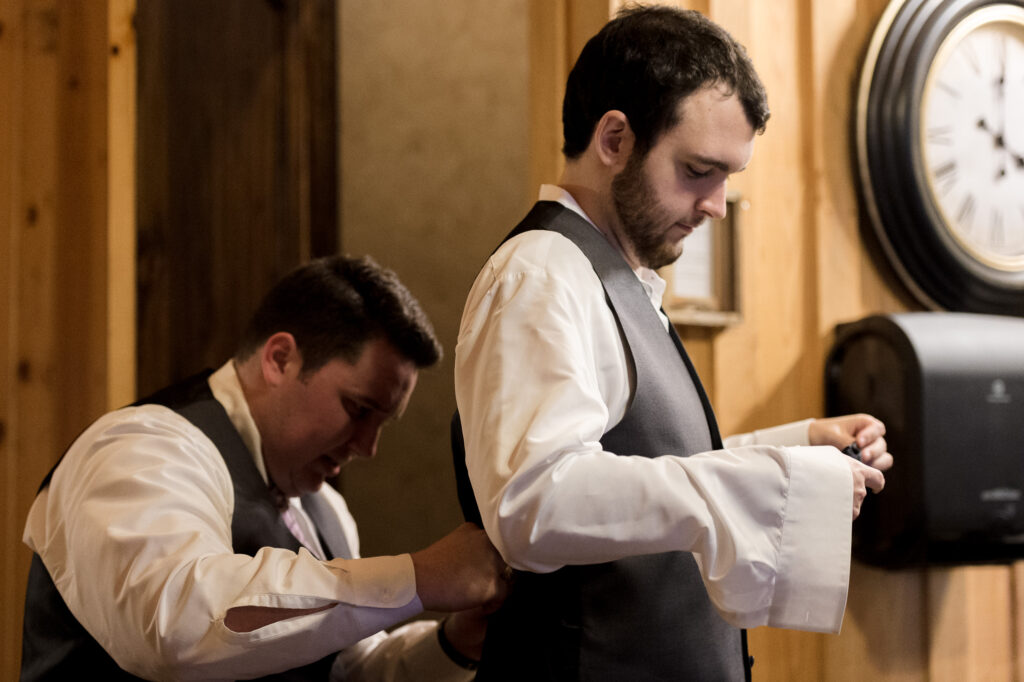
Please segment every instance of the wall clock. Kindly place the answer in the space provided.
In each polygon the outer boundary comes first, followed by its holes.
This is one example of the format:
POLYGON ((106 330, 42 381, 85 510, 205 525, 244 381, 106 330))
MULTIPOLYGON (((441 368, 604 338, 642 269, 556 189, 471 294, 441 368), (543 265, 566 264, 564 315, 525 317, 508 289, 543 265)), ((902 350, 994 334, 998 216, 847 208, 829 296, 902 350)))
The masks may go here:
POLYGON ((856 115, 856 150, 862 195, 872 225, 890 263, 915 297, 928 308, 1024 316, 1024 0, 894 0, 886 9, 869 45, 860 79, 856 115))

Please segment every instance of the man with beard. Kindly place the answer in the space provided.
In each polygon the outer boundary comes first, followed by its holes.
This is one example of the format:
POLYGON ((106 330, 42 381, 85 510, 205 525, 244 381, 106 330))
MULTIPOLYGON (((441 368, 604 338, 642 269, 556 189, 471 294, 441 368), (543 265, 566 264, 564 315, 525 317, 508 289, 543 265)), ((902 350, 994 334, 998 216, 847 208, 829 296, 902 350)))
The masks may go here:
POLYGON ((721 28, 694 12, 649 7, 625 10, 586 45, 569 77, 563 108, 565 171, 558 186, 542 186, 539 202, 488 260, 468 296, 456 350, 456 394, 461 421, 452 422, 457 470, 464 459, 472 486, 459 491, 469 517, 477 504, 484 527, 507 562, 518 570, 509 598, 489 624, 478 680, 741 680, 750 673, 743 628, 762 625, 837 632, 844 612, 849 568, 850 526, 868 489, 880 490, 891 462, 880 421, 866 415, 806 421, 722 440, 698 378, 660 306, 665 284, 653 270, 679 258, 683 241, 703 220, 725 215, 726 180, 750 163, 755 137, 769 118, 764 90, 745 51, 721 28), (865 463, 844 456, 838 449, 857 441, 865 463))

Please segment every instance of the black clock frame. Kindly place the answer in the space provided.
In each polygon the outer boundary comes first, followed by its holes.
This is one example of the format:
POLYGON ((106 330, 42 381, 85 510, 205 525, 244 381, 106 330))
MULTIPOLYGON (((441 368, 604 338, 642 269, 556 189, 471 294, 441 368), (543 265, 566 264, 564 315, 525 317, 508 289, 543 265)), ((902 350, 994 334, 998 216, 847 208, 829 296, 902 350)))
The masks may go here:
POLYGON ((1024 272, 998 269, 981 262, 964 249, 946 229, 939 209, 931 199, 923 167, 920 128, 920 107, 927 74, 943 40, 968 15, 989 5, 1011 5, 1024 8, 1024 0, 907 0, 899 6, 891 5, 877 30, 862 70, 856 124, 857 149, 861 187, 871 222, 886 255, 902 280, 921 303, 932 309, 1024 316, 1024 272))

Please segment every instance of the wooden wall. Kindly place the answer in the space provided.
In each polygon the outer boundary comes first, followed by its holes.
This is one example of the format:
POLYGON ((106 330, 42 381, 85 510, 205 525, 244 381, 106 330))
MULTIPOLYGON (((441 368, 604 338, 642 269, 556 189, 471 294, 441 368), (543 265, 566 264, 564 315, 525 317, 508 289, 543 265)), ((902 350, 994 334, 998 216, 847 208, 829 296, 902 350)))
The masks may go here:
POLYGON ((16 679, 19 665, 23 595, 30 554, 20 541, 25 516, 39 482, 71 438, 94 417, 134 394, 134 157, 135 45, 131 25, 134 0, 98 0, 89 3, 46 0, 0 0, 0 453, 3 506, 0 577, 0 679, 16 679))
MULTIPOLYGON (((347 471, 342 485, 363 530, 366 552, 404 551, 427 544, 458 522, 447 448, 447 421, 454 403, 450 385, 451 359, 461 306, 477 268, 495 242, 531 203, 538 183, 558 179, 560 89, 577 50, 619 4, 617 0, 459 0, 439 4, 397 0, 391 3, 338 2, 341 150, 338 207, 346 251, 371 254, 397 270, 431 314, 450 357, 424 378, 406 417, 385 435, 379 459, 347 471)), ((39 480, 67 441, 91 418, 135 394, 135 48, 131 30, 132 0, 0 0, 0 457, 5 508, 0 569, 0 679, 14 679, 20 655, 21 601, 29 554, 20 541, 25 514, 39 480)), ((851 96, 859 59, 886 0, 690 0, 683 2, 722 23, 748 47, 768 87, 773 116, 749 169, 733 183, 751 204, 743 219, 744 322, 727 330, 681 329, 713 397, 723 428, 729 432, 822 413, 822 364, 836 323, 912 305, 863 244, 849 148, 851 96)), ((757 680, 1024 680, 1024 562, 1008 566, 893 572, 854 565, 844 631, 836 637, 762 629, 751 633, 757 680)), ((269 72, 301 83, 309 63, 297 56, 277 63, 269 72)), ((262 121, 313 122, 302 98, 262 121)), ((226 214, 243 202, 215 192, 209 205, 226 214)), ((194 360, 169 347, 154 362, 183 364, 194 360)), ((292 206, 300 206, 310 183, 323 181, 322 171, 300 182, 292 206)), ((290 12, 306 3, 256 3, 262 11, 290 12)), ((147 161, 150 182, 167 168, 158 156, 147 161)), ((164 124, 172 102, 139 127, 164 124)), ((315 151, 300 144, 285 158, 302 160, 315 151)), ((149 258, 168 259, 171 252, 150 242, 149 258)), ((292 257, 317 252, 300 239, 292 257)), ((166 78, 168 66, 147 71, 147 79, 166 78)), ((156 185, 160 201, 178 201, 156 185)), ((222 105, 193 98, 196 108, 222 105)), ((241 153, 222 157, 249 164, 241 153)), ((244 277, 227 286, 245 289, 244 277)))
POLYGON ((139 48, 138 137, 138 388, 141 396, 207 367, 215 368, 233 354, 240 334, 262 294, 286 272, 312 257, 334 254, 338 245, 335 5, 332 0, 296 0, 285 2, 242 0, 149 0, 139 5, 136 21, 139 48))

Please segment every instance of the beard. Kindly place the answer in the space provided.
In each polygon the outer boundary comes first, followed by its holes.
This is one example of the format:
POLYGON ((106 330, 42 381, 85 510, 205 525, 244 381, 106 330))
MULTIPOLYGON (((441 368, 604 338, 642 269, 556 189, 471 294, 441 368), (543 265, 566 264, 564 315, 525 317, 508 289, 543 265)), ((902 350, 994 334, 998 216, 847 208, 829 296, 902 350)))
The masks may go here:
POLYGON ((657 269, 675 262, 683 252, 682 242, 667 242, 665 238, 667 229, 675 222, 659 204, 643 167, 644 156, 633 150, 624 169, 613 179, 611 188, 613 201, 622 229, 623 236, 629 243, 640 264, 651 269, 657 269))

